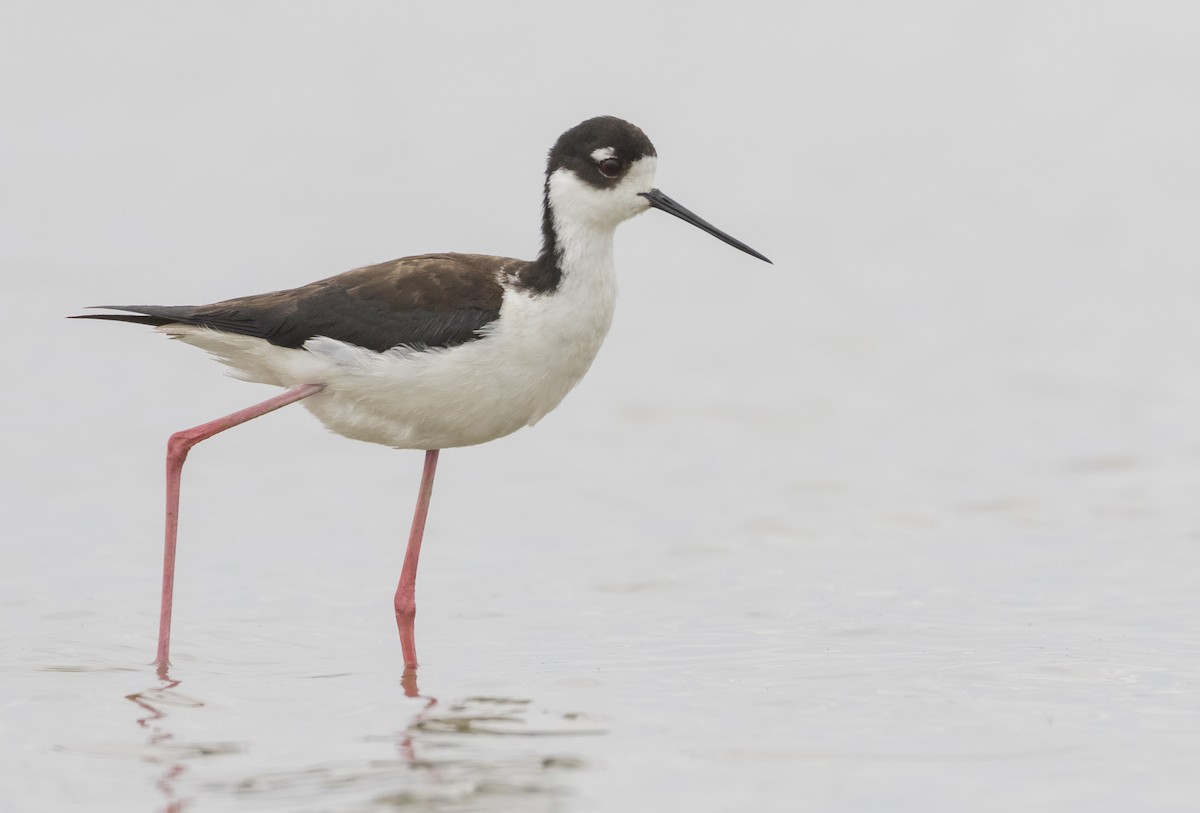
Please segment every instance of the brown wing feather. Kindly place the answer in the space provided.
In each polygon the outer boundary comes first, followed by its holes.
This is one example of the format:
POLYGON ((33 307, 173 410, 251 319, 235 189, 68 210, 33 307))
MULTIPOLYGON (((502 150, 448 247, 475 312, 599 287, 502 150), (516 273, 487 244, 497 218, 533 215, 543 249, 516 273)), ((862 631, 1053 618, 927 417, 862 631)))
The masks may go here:
MULTIPOLYGON (((314 336, 324 336, 381 352, 396 346, 427 347, 449 347, 479 338, 478 330, 498 317, 504 291, 501 281, 506 273, 517 272, 528 263, 518 260, 479 255, 431 254, 400 259, 361 268, 293 289, 232 299, 201 306, 120 306, 112 309, 134 312, 127 320, 160 325, 173 323, 206 326, 222 331, 259 337, 279 346, 298 348, 314 336)), ((98 315, 90 318, 127 318, 113 315, 98 315)))

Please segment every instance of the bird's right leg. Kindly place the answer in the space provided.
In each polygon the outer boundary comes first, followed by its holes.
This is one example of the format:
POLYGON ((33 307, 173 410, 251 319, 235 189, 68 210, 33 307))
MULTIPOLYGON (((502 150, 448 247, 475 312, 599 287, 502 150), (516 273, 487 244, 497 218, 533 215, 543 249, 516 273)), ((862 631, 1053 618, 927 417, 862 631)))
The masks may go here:
POLYGON ((415 680, 415 670, 418 665, 415 643, 415 591, 418 562, 436 472, 439 450, 426 450, 421 483, 400 578, 394 600, 395 613, 400 637, 406 675, 413 675, 415 680))
POLYGON ((174 572, 182 467, 189 451, 196 444, 228 429, 310 396, 322 390, 325 385, 307 384, 296 387, 265 401, 204 424, 172 434, 168 442, 166 490, 166 512, 163 575, 158 645, 155 663, 160 677, 165 679, 169 660, 170 634, 172 611, 174 572))

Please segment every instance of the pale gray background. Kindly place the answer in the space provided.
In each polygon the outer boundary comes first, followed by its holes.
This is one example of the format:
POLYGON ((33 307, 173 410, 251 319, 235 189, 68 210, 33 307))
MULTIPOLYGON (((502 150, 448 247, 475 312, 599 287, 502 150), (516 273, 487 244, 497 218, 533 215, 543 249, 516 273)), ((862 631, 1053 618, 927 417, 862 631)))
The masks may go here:
POLYGON ((1200 806, 1200 274, 1200 8, 1194 3, 245 3, 7 3, 0 19, 0 250, 4 318, 0 451, 0 808, 6 811, 301 811, 390 809, 563 811, 1194 810, 1200 806), (488 446, 445 453, 421 569, 421 690, 438 704, 404 698, 390 604, 421 458, 332 437, 294 407, 200 447, 185 474, 174 689, 147 694, 160 719, 124 696, 152 689, 165 436, 267 396, 271 390, 230 380, 201 353, 135 327, 63 320, 89 303, 192 303, 284 287, 394 256, 446 249, 529 256, 537 249, 543 154, 562 129, 602 112, 638 122, 658 145, 662 189, 777 261, 767 267, 658 212, 621 227, 617 248, 622 294, 615 327, 590 376, 544 424, 488 446))

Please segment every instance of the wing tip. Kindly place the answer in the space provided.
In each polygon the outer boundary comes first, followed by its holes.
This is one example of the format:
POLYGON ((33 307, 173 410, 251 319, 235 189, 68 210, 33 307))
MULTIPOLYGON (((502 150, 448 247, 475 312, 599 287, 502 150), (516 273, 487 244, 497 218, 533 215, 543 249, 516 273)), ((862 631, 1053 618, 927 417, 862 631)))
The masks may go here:
POLYGON ((127 322, 155 326, 169 324, 172 320, 168 318, 147 313, 141 306, 105 306, 86 306, 86 310, 102 310, 125 311, 124 313, 92 313, 67 315, 67 319, 85 319, 127 322))

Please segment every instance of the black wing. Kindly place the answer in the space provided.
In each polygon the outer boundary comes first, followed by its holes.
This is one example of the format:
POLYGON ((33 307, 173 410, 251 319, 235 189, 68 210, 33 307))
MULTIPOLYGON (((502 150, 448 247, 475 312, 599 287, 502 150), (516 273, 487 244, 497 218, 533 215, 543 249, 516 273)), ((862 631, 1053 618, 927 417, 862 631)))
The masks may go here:
POLYGON ((481 255, 435 254, 406 258, 357 269, 297 288, 228 300, 201 306, 104 306, 130 313, 85 315, 77 318, 107 319, 154 325, 184 324, 208 327, 225 332, 258 337, 280 347, 298 348, 315 336, 325 336, 379 352, 398 346, 421 347, 451 347, 479 338, 478 330, 498 318, 503 296, 502 278, 527 264, 522 261, 481 255))

